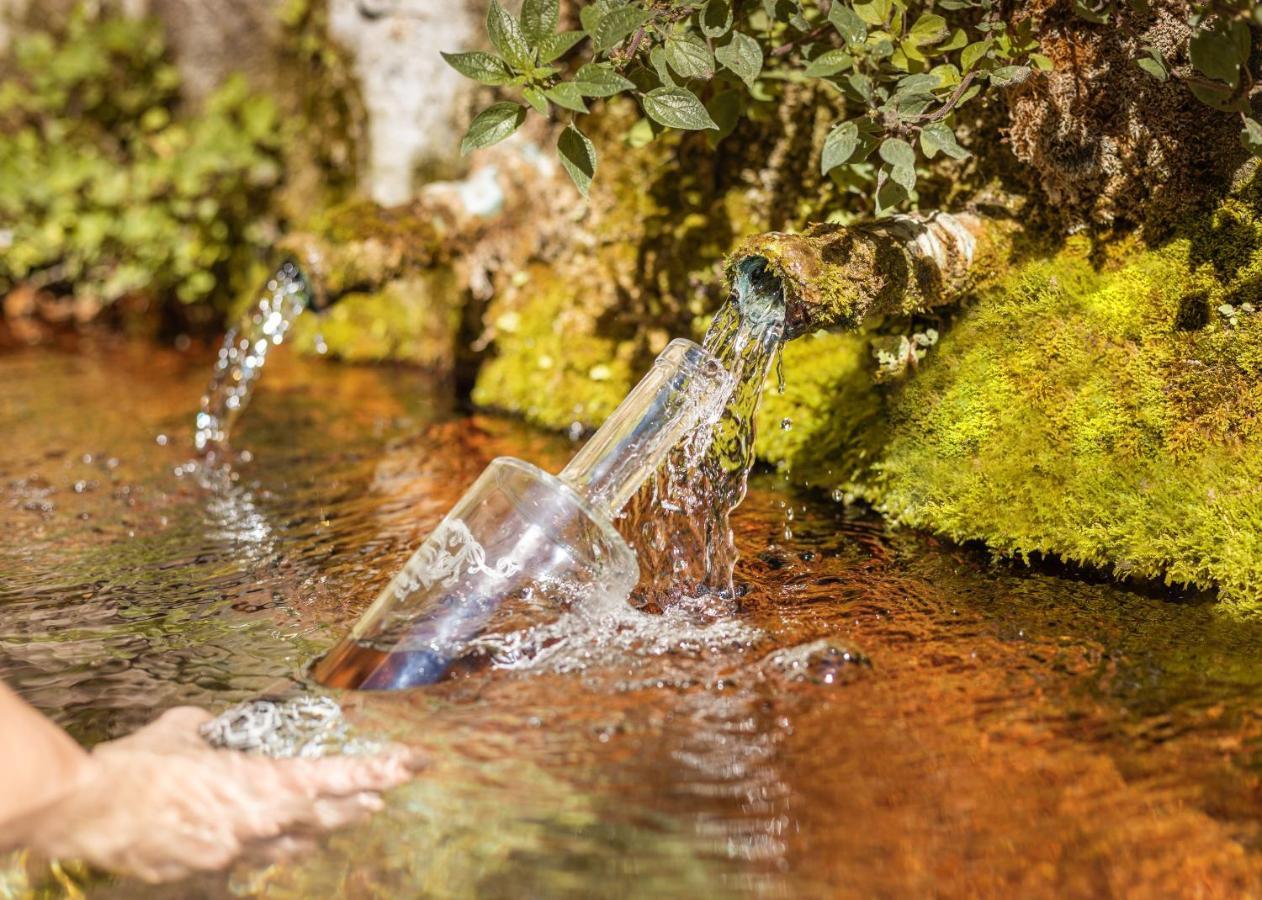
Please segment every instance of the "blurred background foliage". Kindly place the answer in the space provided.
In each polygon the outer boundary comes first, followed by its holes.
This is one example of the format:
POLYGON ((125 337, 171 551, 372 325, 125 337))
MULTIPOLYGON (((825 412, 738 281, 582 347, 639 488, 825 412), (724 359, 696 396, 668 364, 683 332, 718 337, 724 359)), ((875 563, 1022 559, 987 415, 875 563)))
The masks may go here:
POLYGON ((276 238, 272 198, 284 177, 277 106, 271 98, 251 91, 240 77, 227 80, 193 116, 181 114, 180 75, 168 58, 162 29, 154 20, 94 16, 79 7, 57 29, 24 34, 9 55, 0 92, 0 289, 8 307, 41 304, 44 318, 85 321, 116 300, 138 296, 169 298, 183 305, 201 303, 222 307, 236 291, 245 290, 256 254, 276 238))

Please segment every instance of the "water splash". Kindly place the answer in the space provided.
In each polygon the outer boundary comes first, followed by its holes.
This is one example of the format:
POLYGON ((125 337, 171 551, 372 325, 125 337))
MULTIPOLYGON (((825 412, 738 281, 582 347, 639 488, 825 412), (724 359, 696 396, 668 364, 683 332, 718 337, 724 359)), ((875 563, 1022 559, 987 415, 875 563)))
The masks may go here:
POLYGON ((635 498, 622 527, 639 558, 643 577, 636 595, 642 604, 665 608, 683 598, 714 597, 730 601, 735 595, 732 573, 738 557, 728 519, 745 497, 748 475, 754 461, 754 417, 767 373, 781 343, 784 325, 784 305, 779 283, 764 271, 759 261, 748 260, 739 271, 733 294, 715 316, 702 345, 721 360, 736 382, 722 416, 710 432, 699 432, 677 448, 652 481, 635 498))
POLYGON ((198 452, 208 456, 218 455, 226 450, 233 425, 247 405, 271 348, 282 343, 294 321, 308 305, 312 294, 309 285, 298 266, 287 261, 268 281, 258 301, 224 337, 209 384, 202 398, 195 425, 194 443, 198 452))

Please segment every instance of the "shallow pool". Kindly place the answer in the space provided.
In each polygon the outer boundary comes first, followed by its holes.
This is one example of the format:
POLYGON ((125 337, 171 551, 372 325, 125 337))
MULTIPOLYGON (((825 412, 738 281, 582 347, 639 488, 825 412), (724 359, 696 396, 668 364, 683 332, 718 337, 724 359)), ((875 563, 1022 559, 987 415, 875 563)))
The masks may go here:
MULTIPOLYGON (((93 897, 1099 896, 1231 896, 1262 893, 1262 623, 1203 597, 1108 583, 1085 573, 995 563, 980 552, 886 529, 762 474, 734 519, 741 551, 739 607, 719 615, 712 606, 599 617, 558 610, 549 627, 500 636, 443 685, 402 694, 345 696, 349 716, 367 732, 387 732, 426 748, 433 763, 370 823, 324 838, 320 851, 283 865, 251 865, 161 888, 71 873, 39 883, 53 897, 79 883, 93 897)), ((0 359, 0 676, 87 744, 124 734, 176 703, 221 708, 257 693, 301 684, 307 663, 334 642, 491 458, 509 453, 558 470, 575 446, 501 419, 459 411, 451 386, 404 369, 346 368, 277 354, 233 443, 248 455, 214 479, 191 468, 191 420, 211 356, 104 343, 73 352, 21 351, 0 359)))

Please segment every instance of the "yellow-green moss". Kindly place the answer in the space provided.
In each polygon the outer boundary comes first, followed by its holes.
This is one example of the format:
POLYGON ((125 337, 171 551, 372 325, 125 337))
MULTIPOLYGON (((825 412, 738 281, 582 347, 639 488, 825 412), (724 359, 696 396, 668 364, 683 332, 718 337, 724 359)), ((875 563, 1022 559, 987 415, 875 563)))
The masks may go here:
POLYGON ((497 333, 496 354, 481 366, 472 397, 479 406, 512 411, 545 428, 564 429, 576 421, 585 425, 599 423, 611 413, 632 385, 636 349, 634 341, 621 341, 596 334, 597 320, 583 299, 584 285, 565 281, 545 267, 535 265, 519 279, 508 299, 492 308, 492 323, 497 333))
POLYGON ((760 452, 802 481, 866 499, 896 522, 963 540, 981 540, 999 552, 1016 555, 1043 553, 1133 576, 1218 588, 1224 598, 1244 604, 1262 604, 1262 312, 1245 308, 1262 281, 1262 225, 1255 191, 1226 202, 1210 219, 1156 250, 1131 247, 1128 255, 1101 270, 1094 267, 1086 241, 1072 242, 1056 255, 1024 264, 969 306, 901 387, 878 387, 861 373, 871 365, 867 342, 857 336, 805 340, 785 354, 790 391, 782 398, 770 392, 760 418, 760 452), (778 431, 783 416, 793 421, 791 432, 778 431))
POLYGON ((437 370, 449 371, 455 364, 456 344, 460 321, 462 293, 454 273, 447 266, 419 271, 407 278, 390 281, 379 291, 345 294, 325 314, 301 316, 295 323, 294 343, 301 352, 324 352, 350 362, 402 361, 437 370))

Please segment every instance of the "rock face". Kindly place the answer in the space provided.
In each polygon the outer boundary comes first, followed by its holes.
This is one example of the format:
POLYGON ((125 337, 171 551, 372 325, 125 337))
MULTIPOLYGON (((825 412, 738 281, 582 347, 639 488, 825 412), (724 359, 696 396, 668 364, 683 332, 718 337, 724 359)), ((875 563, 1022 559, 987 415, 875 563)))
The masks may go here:
POLYGON ((406 203, 416 190, 418 171, 444 171, 450 166, 463 129, 457 113, 467 101, 471 83, 445 64, 438 50, 468 48, 477 44, 481 34, 473 4, 459 0, 329 0, 329 27, 331 36, 351 52, 368 119, 368 157, 366 163, 366 188, 373 199, 386 207, 406 203))
POLYGON ((1113 4, 1113 17, 1106 25, 1087 22, 1062 0, 1043 0, 1023 5, 1021 15, 1039 19, 1042 51, 1054 62, 1052 72, 1038 73, 1010 95, 1008 139, 1017 159, 1029 166, 1044 197, 1043 211, 1060 226, 1169 226, 1174 218, 1207 195, 1216 194, 1244 155, 1238 144, 1239 121, 1196 100, 1180 76, 1191 74, 1187 54, 1192 4, 1178 0, 1157 0, 1141 13, 1128 3, 1113 4), (1162 82, 1143 72, 1135 62, 1149 46, 1161 50, 1177 76, 1162 82))
POLYGON ((284 38, 279 9, 286 0, 132 0, 130 14, 149 14, 162 21, 177 65, 181 73, 183 90, 190 99, 201 100, 209 95, 233 73, 246 74, 255 84, 268 85, 273 79, 277 46, 284 38))

